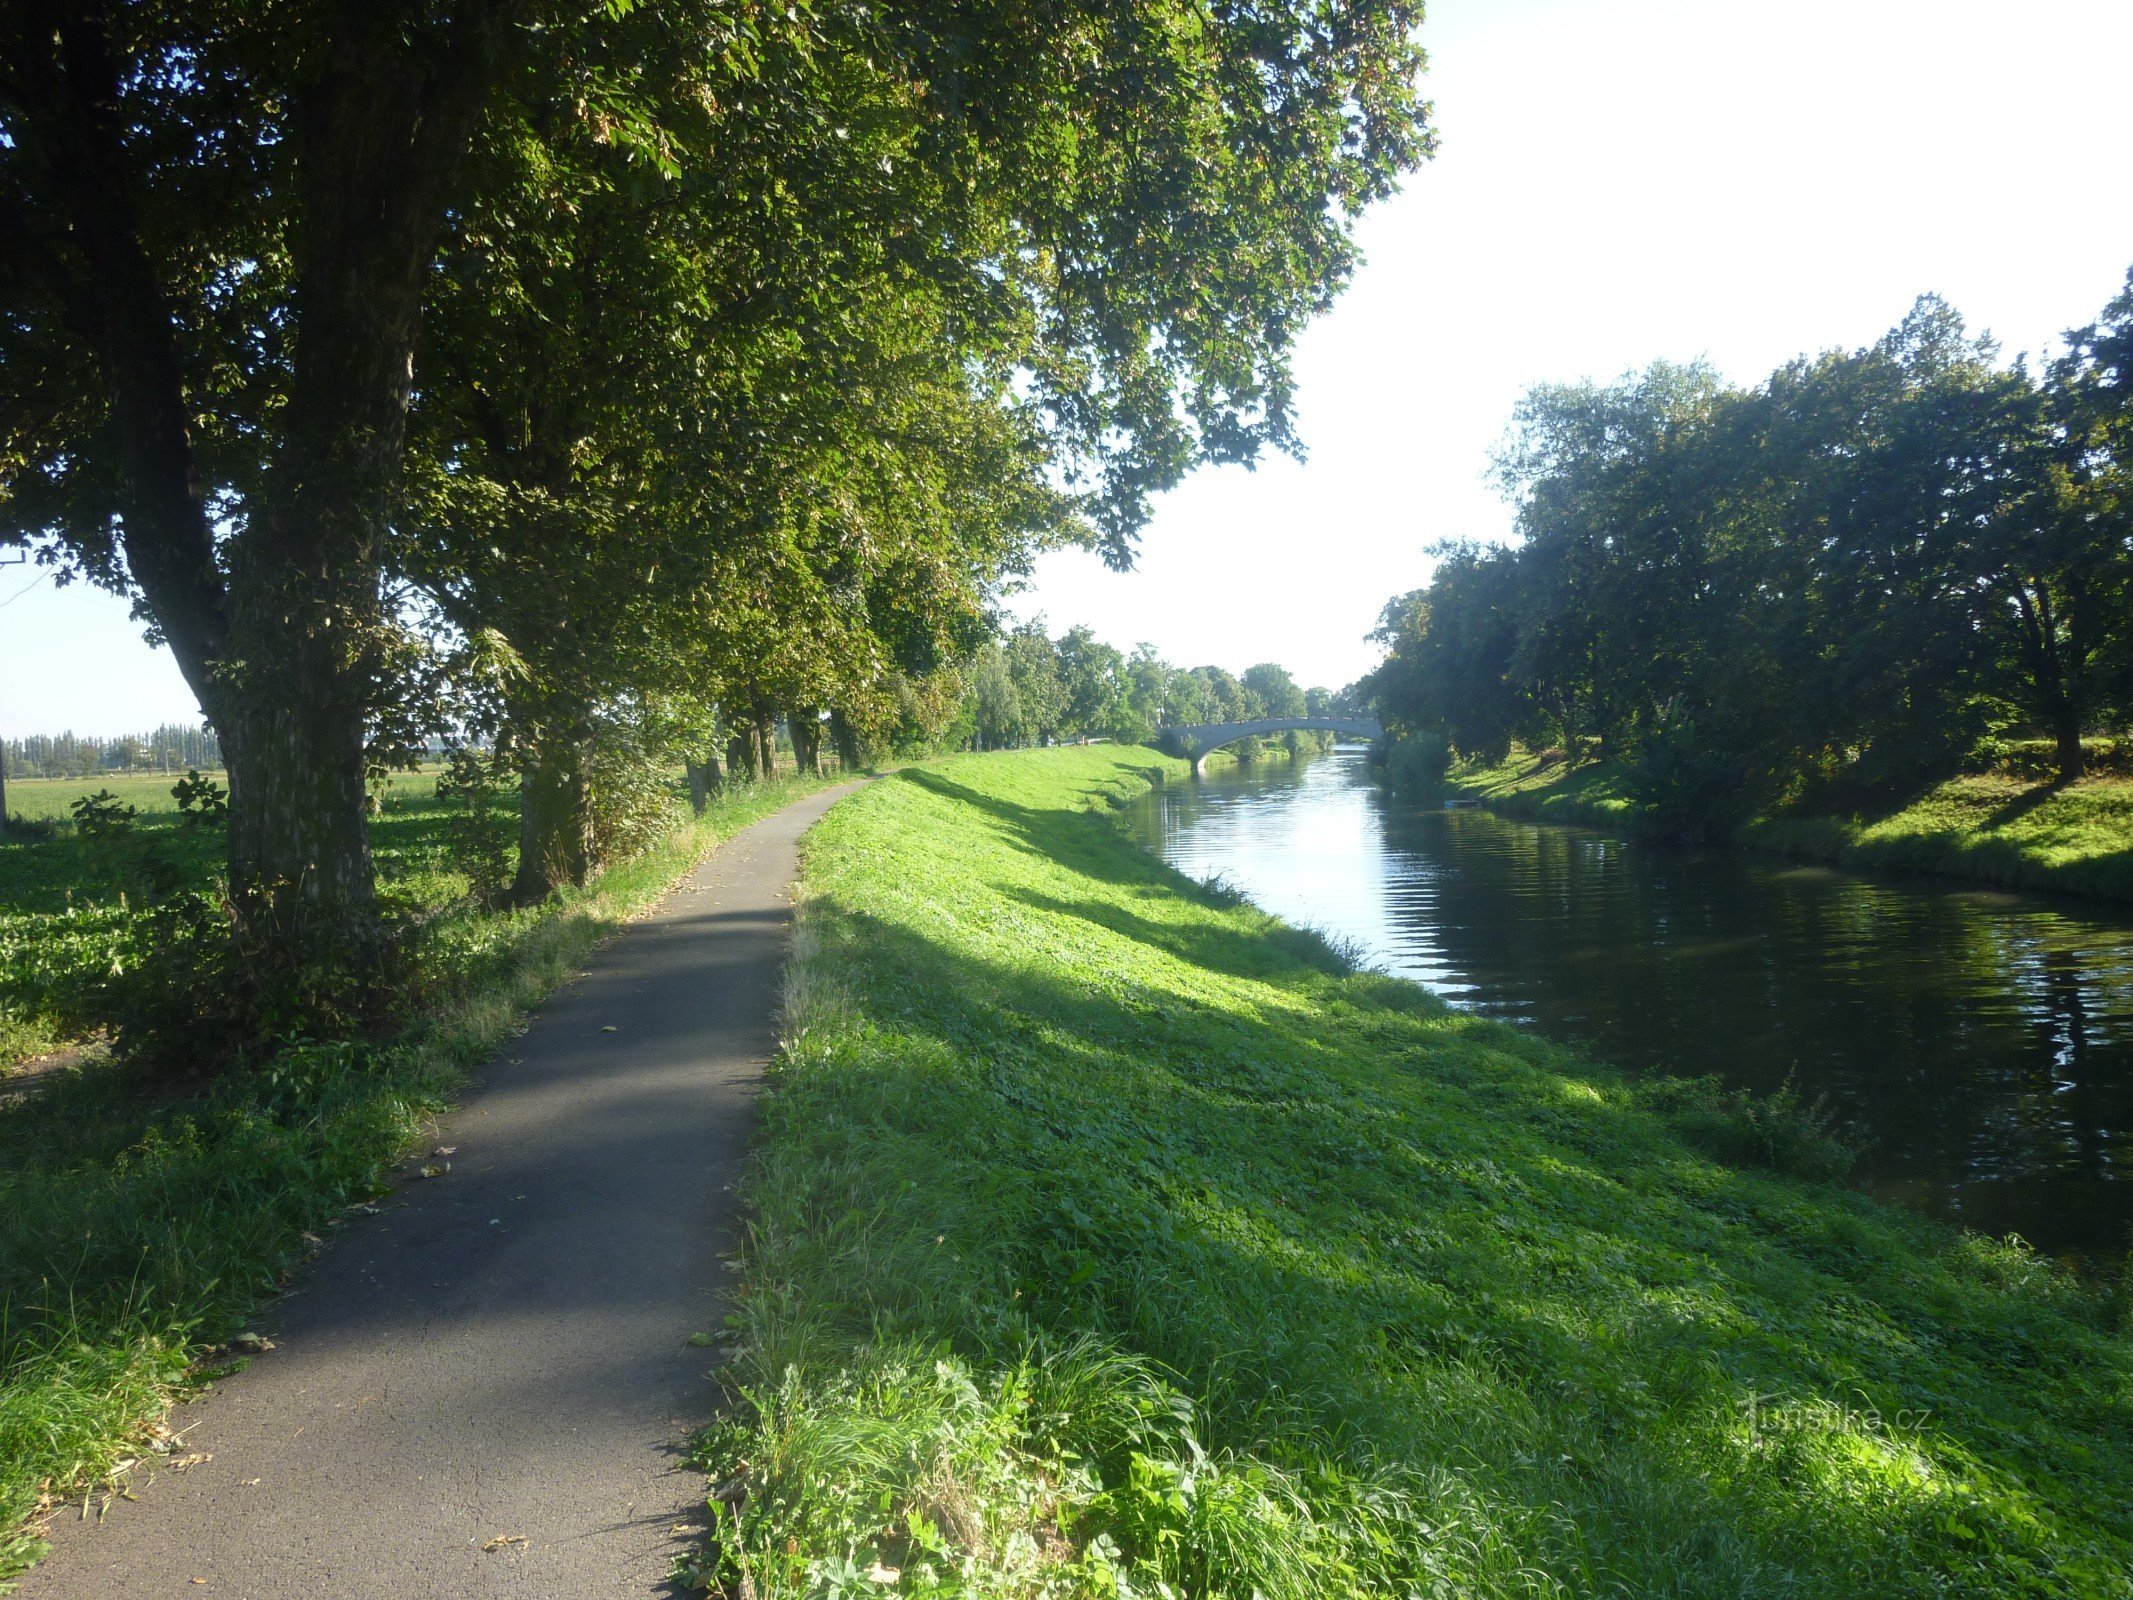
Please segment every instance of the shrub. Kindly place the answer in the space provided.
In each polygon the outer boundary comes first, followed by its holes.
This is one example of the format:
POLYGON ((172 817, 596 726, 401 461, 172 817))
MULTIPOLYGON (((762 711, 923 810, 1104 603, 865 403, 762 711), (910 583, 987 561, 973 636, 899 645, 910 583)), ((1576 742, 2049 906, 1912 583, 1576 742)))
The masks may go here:
POLYGON ((594 804, 592 850, 595 862, 606 866, 641 854, 685 819, 682 804, 663 768, 656 764, 634 729, 617 728, 614 736, 597 741, 590 763, 594 804))
POLYGON ((1386 758, 1386 769, 1389 780, 1397 788, 1428 794, 1441 789, 1453 758, 1449 744, 1442 731, 1426 729, 1402 735, 1394 741, 1386 758))
POLYGON ((495 755, 464 747, 451 751, 435 788, 437 799, 449 808, 443 837, 445 864, 466 876, 472 897, 485 907, 500 904, 513 872, 512 821, 499 804, 501 764, 495 755))
POLYGON ((108 838, 131 832, 138 815, 137 808, 122 801, 109 789, 100 789, 96 793, 76 799, 69 807, 78 831, 84 838, 108 838))
POLYGON ((186 775, 174 784, 171 791, 184 824, 191 826, 214 825, 227 819, 227 791, 195 769, 188 769, 186 775))

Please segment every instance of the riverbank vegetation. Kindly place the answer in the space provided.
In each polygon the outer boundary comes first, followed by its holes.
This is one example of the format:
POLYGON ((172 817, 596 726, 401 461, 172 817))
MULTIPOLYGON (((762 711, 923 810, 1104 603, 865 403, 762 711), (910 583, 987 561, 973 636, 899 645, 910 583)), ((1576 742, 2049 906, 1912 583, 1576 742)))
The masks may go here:
POLYGON ((1946 305, 1928 297, 1874 346, 1796 360, 1753 387, 1731 387, 1706 368, 1660 366, 1612 385, 1543 386, 1525 397, 1498 467, 1519 511, 1517 547, 1447 546, 1428 586, 1391 602, 1379 631, 1390 652, 1369 689, 1396 733, 1443 740, 1454 756, 1490 769, 1517 744, 1610 768, 1590 804, 1625 800, 1648 827, 1679 838, 1721 837, 1756 819, 1798 844, 1816 836, 1852 852, 1964 866, 2052 855, 2048 807, 2080 829, 2116 830, 2118 810, 2099 790, 2071 790, 2095 763, 2099 740, 2133 718, 2133 277, 2126 291, 2043 365, 2007 364, 1946 305), (2026 835, 1990 804, 1932 790, 2040 740, 2054 790, 2022 800, 2026 835), (1893 822, 1916 802, 1939 820, 1893 822))
POLYGON ((1186 770, 1149 752, 1094 748, 966 757, 886 779, 832 812, 810 837, 787 1028, 747 1194, 755 1213, 724 1359, 735 1407, 702 1438, 714 1534, 691 1578, 769 1599, 872 1585, 882 1593, 1231 1596, 1685 1594, 2124 1595, 2133 1589, 2133 1359, 2124 1304, 2015 1247, 1974 1240, 1813 1179, 1842 1165, 1811 1119, 1691 1084, 1634 1085, 1525 1033, 1448 1010, 1416 986, 1357 971, 1322 941, 1161 867, 1102 814, 1114 799, 1186 770))
MULTIPOLYGON (((1945 875, 2001 886, 2113 899, 2133 899, 2133 777, 2101 771, 2071 783, 2040 779, 2019 759, 1993 771, 1959 774, 1910 797, 1844 811, 1781 814, 1740 824, 1729 836, 1733 842, 1791 857, 1884 872, 1945 875)), ((1516 746, 1501 762, 1470 762, 1439 769, 1436 787, 1448 795, 1476 800, 1506 815, 1644 834, 1661 830, 1620 764, 1599 761, 1571 764, 1559 751, 1533 752, 1516 746)))
MULTIPOLYGON (((673 799, 676 826, 627 862, 536 908, 486 908, 473 898, 449 844, 456 814, 449 798, 407 793, 389 798, 376 826, 386 901, 421 924, 402 969, 399 1013, 365 1038, 315 1039, 215 1075, 172 1078, 123 1059, 95 1057, 10 1103, 0 1076, 0 1582, 39 1552, 25 1522, 44 1504, 166 1444, 157 1427, 167 1402, 243 1350, 221 1347, 348 1208, 375 1199, 449 1093, 516 1029, 525 1012, 578 968, 592 945, 651 903, 721 838, 830 779, 790 775, 773 782, 728 785, 698 817, 673 799)), ((39 983, 64 1008, 69 993, 136 959, 153 928, 119 902, 68 911, 67 893, 125 865, 105 858, 63 873, 37 870, 36 853, 52 842, 0 842, 11 902, 0 920, 0 979, 11 1003, 39 983), (65 936, 32 926, 39 916, 66 924, 65 936)), ((215 844, 173 827, 135 841, 174 866, 211 874, 215 844)), ((11 1025, 35 1029, 48 1014, 30 1010, 11 1025)), ((509 828, 507 796, 494 803, 494 822, 509 828)))

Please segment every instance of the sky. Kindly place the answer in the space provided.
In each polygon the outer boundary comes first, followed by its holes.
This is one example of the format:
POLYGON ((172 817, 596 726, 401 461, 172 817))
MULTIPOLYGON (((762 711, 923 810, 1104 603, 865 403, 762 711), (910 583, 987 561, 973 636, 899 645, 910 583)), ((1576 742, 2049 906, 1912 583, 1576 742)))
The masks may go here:
MULTIPOLYGON (((1338 687, 1373 664, 1366 636, 1385 600, 1427 580, 1426 546, 1445 537, 1507 538, 1512 518, 1488 482, 1488 463, 1520 394, 1535 383, 1614 377, 1654 361, 1704 359, 1744 383, 1802 352, 1871 343, 1923 292, 1939 293, 2013 352, 2051 353, 2064 330, 2094 318, 2133 267, 2133 209, 2124 205, 2126 134, 2120 67, 2133 57, 2133 3, 2105 0, 1436 0, 1424 28, 1439 155, 1359 225, 1366 261, 1343 297, 1299 342, 1297 419, 1308 458, 1200 471, 1159 501, 1134 572, 1114 575, 1081 551, 1046 556, 1010 611, 1063 628, 1081 622, 1124 650, 1146 641, 1177 665, 1283 662, 1301 682, 1338 687)), ((147 647, 123 600, 0 566, 0 737, 63 730, 111 735, 199 715, 167 652, 147 647)))

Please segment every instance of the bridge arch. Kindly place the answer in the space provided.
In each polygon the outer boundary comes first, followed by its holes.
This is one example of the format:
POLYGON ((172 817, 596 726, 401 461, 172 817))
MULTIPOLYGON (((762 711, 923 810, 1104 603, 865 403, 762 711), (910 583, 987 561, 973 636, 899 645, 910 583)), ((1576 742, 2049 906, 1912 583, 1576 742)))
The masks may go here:
POLYGON ((1245 738, 1295 730, 1320 730, 1381 743, 1385 737, 1382 725, 1376 717, 1308 716, 1297 718, 1266 718, 1224 723, 1180 725, 1159 729, 1158 738, 1164 748, 1192 759, 1195 775, 1204 775, 1206 758, 1217 750, 1245 738))

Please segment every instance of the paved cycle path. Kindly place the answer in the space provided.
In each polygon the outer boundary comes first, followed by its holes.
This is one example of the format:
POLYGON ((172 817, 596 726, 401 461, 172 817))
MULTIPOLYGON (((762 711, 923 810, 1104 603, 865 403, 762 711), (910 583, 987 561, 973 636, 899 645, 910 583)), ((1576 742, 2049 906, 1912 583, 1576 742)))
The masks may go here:
POLYGON ((597 1600, 665 1594, 670 1563, 702 1520, 703 1479, 680 1464, 680 1443, 711 1409, 710 1354, 687 1340, 720 1327, 721 1252, 734 1236, 733 1183, 752 1124, 752 1101, 772 1043, 800 836, 849 786, 806 798, 726 840, 656 911, 596 952, 585 976, 560 991, 446 1120, 437 1143, 456 1147, 444 1176, 405 1183, 376 1216, 352 1219, 258 1327, 277 1346, 172 1419, 194 1464, 157 1475, 85 1522, 74 1507, 53 1520, 54 1553, 22 1582, 28 1600, 222 1596, 237 1600, 597 1600))

